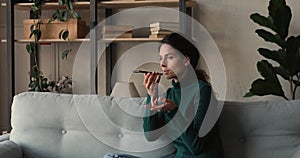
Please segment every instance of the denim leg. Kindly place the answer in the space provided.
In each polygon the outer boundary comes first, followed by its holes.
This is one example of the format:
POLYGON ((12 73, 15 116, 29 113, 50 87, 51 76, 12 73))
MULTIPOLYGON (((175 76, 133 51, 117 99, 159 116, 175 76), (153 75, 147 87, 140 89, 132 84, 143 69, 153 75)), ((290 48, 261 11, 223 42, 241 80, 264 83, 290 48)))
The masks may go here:
POLYGON ((141 158, 139 157, 138 157, 126 154, 111 153, 108 153, 104 155, 103 158, 141 158))

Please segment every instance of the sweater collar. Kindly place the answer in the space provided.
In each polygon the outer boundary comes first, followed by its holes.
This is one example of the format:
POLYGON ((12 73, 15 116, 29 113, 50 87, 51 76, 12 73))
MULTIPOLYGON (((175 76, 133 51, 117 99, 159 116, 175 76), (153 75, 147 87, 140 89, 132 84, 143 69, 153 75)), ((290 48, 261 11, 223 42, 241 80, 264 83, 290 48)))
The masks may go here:
MULTIPOLYGON (((194 76, 191 74, 186 75, 184 78, 183 78, 177 82, 176 83, 174 79, 172 79, 172 86, 175 88, 179 88, 188 86, 194 83, 195 83, 194 78, 193 80, 194 76)), ((198 80, 196 77, 196 84, 198 81, 198 80)))

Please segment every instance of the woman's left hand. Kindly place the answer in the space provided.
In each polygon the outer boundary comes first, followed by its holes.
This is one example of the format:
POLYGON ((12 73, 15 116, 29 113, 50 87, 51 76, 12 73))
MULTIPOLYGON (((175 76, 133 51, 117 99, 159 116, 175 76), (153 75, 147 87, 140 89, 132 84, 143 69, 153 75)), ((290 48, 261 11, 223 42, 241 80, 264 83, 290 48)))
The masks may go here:
POLYGON ((152 111, 171 111, 175 109, 177 107, 173 100, 169 99, 161 98, 158 99, 160 100, 156 100, 152 102, 152 105, 146 105, 144 106, 152 111), (160 105, 157 103, 161 102, 164 103, 160 105))

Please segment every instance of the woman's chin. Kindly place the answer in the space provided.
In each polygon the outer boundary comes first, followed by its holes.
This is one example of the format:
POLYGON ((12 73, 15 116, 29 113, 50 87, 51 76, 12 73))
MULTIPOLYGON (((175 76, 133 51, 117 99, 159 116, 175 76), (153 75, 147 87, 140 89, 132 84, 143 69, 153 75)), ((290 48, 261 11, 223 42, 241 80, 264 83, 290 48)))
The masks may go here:
POLYGON ((165 75, 163 76, 167 79, 172 79, 174 78, 170 75, 165 75))

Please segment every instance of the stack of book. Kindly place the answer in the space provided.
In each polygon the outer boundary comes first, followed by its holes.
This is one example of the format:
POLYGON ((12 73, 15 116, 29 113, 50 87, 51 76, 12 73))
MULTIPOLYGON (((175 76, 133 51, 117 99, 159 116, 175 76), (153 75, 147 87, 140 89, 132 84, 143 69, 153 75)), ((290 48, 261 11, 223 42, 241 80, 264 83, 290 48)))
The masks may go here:
POLYGON ((132 34, 133 26, 121 25, 106 25, 104 26, 103 26, 101 31, 102 37, 103 38, 132 38, 132 34))
POLYGON ((173 32, 177 32, 179 29, 179 24, 176 22, 154 22, 156 23, 152 23, 151 22, 150 27, 151 35, 150 33, 149 38, 163 38, 167 35, 172 33, 173 32))

